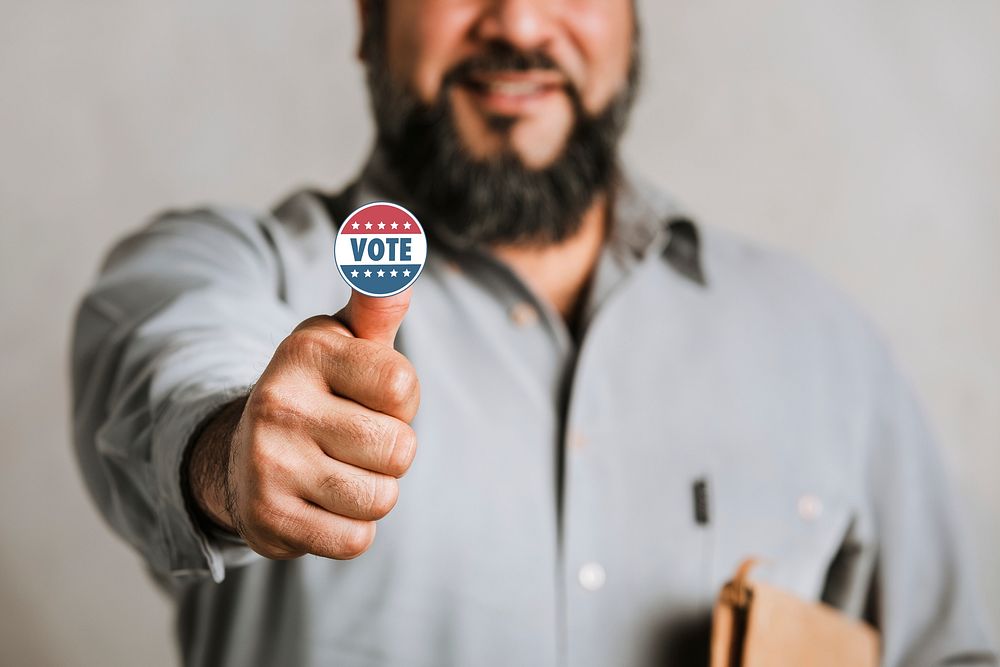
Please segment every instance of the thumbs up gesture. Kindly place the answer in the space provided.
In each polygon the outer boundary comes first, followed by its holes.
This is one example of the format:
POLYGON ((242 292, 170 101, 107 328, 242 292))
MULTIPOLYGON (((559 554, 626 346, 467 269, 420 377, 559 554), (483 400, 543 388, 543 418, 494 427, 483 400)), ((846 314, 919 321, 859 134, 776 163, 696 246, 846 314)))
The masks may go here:
POLYGON ((398 497, 398 478, 406 472, 415 456, 416 438, 409 425, 419 405, 419 384, 410 362, 393 348, 394 338, 409 305, 410 290, 391 297, 373 298, 354 292, 346 306, 334 316, 316 316, 301 323, 281 344, 245 403, 236 403, 215 418, 194 444, 188 469, 190 490, 199 508, 219 525, 241 535, 253 550, 269 558, 288 559, 308 553, 338 559, 354 558, 368 549, 375 536, 375 521, 391 511, 398 497))

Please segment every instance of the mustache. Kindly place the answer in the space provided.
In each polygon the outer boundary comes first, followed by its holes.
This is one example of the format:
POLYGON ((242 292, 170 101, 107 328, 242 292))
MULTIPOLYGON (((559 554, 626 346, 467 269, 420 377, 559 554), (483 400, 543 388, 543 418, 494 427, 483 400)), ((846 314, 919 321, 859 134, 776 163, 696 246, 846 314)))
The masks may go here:
POLYGON ((484 52, 465 59, 447 71, 443 79, 443 87, 471 82, 476 74, 480 74, 501 71, 508 72, 512 71, 521 72, 542 70, 558 73, 564 81, 564 87, 574 93, 578 92, 567 74, 551 56, 541 50, 523 51, 501 41, 490 44, 484 52))

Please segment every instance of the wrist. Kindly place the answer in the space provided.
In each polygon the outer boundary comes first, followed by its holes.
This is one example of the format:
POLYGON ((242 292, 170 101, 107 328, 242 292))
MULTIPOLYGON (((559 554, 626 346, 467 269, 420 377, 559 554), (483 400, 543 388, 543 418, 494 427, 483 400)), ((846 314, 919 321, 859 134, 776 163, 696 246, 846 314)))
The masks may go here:
POLYGON ((206 421, 190 443, 183 469, 183 482, 189 506, 196 520, 210 528, 223 531, 234 535, 238 534, 231 512, 232 502, 229 479, 230 459, 234 438, 247 398, 242 397, 227 404, 206 421))

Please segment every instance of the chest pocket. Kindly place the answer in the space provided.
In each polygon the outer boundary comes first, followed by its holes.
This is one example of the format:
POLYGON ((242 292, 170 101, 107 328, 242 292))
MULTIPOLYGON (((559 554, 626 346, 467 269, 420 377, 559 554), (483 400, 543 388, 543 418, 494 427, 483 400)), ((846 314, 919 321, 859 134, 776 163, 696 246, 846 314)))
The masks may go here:
POLYGON ((718 494, 713 569, 715 585, 720 585, 732 576, 740 562, 749 557, 760 559, 753 576, 809 600, 822 599, 828 575, 850 531, 853 514, 850 505, 834 494, 787 488, 775 489, 762 488, 753 493, 718 494))

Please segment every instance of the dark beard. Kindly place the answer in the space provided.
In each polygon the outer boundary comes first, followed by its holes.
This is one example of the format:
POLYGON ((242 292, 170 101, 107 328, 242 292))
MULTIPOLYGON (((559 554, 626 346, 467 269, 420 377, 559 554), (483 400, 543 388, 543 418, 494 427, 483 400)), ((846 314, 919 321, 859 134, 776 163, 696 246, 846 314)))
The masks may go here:
MULTIPOLYGON (((484 54, 462 63, 446 75, 436 102, 428 107, 394 82, 385 66, 382 48, 367 48, 369 89, 377 127, 376 160, 413 202, 429 235, 446 237, 452 244, 464 247, 503 244, 546 244, 559 242, 573 235, 580 227, 584 213, 601 193, 610 191, 618 174, 617 149, 637 87, 638 61, 635 45, 627 85, 596 116, 587 113, 575 88, 569 84, 564 89, 573 106, 575 123, 559 155, 546 168, 529 168, 511 147, 488 159, 477 159, 466 150, 453 117, 448 92, 472 71, 558 69, 546 54, 520 52, 499 42, 484 54)), ((516 119, 498 117, 492 121, 494 131, 508 132, 516 119)))

